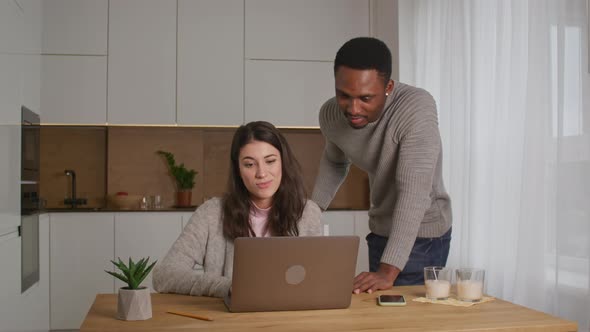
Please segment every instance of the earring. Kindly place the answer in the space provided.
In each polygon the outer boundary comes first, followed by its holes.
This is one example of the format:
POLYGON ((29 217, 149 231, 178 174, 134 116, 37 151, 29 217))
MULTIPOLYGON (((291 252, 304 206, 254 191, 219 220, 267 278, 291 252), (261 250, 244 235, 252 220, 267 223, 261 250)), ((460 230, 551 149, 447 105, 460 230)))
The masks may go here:
POLYGON ((387 96, 389 96, 389 93, 384 94, 387 96))

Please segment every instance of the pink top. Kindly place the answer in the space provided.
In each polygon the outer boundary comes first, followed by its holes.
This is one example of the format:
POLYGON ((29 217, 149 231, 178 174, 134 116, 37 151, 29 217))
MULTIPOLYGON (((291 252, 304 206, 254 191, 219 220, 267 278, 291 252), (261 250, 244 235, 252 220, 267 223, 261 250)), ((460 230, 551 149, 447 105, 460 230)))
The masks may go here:
POLYGON ((252 207, 249 214, 250 220, 250 224, 254 232, 254 237, 269 237, 270 233, 268 229, 266 229, 267 223, 267 219, 271 208, 262 209, 257 206, 252 202, 252 207))

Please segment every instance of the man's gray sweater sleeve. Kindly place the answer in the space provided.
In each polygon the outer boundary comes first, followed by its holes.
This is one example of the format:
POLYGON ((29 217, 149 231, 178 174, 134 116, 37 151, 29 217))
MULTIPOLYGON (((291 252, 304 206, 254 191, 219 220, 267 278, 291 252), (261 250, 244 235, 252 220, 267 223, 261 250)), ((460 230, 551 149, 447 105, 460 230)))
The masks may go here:
POLYGON ((320 163, 319 171, 316 180, 312 196, 312 200, 317 203, 319 207, 323 210, 327 209, 339 188, 345 180, 348 173, 351 162, 339 148, 328 140, 326 140, 325 147, 320 163))
POLYGON ((303 213, 298 225, 299 236, 322 236, 321 219, 321 210, 317 204, 311 200, 307 200, 303 213))

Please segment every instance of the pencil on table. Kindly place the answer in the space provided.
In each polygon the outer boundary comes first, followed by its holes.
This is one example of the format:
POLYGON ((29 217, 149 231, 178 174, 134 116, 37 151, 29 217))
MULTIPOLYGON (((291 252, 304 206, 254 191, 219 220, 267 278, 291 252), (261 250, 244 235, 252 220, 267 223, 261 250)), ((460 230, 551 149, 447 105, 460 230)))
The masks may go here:
POLYGON ((189 313, 174 311, 167 311, 167 313, 168 313, 181 316, 193 318, 208 321, 213 321, 213 319, 205 316, 202 316, 189 313))

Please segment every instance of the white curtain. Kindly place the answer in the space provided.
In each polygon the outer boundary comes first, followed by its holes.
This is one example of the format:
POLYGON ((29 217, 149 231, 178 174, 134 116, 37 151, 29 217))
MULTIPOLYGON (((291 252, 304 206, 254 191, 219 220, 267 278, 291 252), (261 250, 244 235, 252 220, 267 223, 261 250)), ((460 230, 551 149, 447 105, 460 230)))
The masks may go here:
POLYGON ((445 181, 453 202, 453 236, 448 266, 453 267, 482 267, 486 269, 487 293, 500 298, 578 322, 580 331, 589 330, 590 308, 590 84, 586 0, 399 0, 400 81, 425 88, 437 101, 443 145, 445 181))

